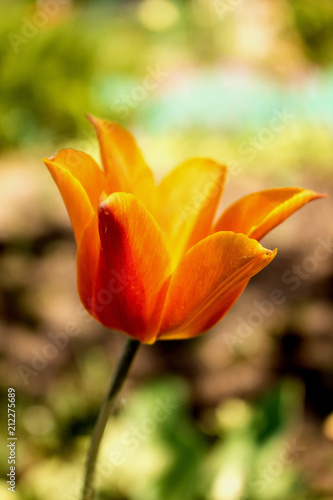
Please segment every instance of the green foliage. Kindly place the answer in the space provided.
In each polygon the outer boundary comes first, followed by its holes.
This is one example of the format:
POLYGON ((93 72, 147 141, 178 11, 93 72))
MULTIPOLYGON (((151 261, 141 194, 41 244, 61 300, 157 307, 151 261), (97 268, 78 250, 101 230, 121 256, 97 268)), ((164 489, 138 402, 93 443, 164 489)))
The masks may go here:
MULTIPOLYGON (((330 72, 317 78, 318 91, 314 98, 312 85, 304 85, 302 96, 292 88, 284 88, 274 79, 263 79, 260 74, 243 78, 240 86, 238 73, 221 78, 220 70, 211 67, 227 51, 231 41, 226 37, 220 56, 210 42, 221 32, 221 22, 216 15, 213 24, 198 23, 198 12, 192 10, 191 2, 173 2, 178 9, 180 20, 173 28, 163 32, 152 32, 141 23, 138 14, 139 2, 74 2, 75 8, 57 17, 50 15, 45 26, 36 26, 36 2, 29 2, 4 0, 0 5, 0 140, 1 150, 29 146, 47 142, 57 145, 70 142, 72 138, 90 136, 90 128, 83 117, 88 112, 129 124, 138 123, 155 132, 171 133, 175 128, 182 130, 196 130, 201 137, 214 135, 221 140, 221 132, 230 134, 232 138, 241 131, 266 126, 274 109, 287 107, 297 113, 297 123, 304 125, 308 119, 315 121, 319 114, 322 122, 330 125, 329 104, 332 100, 332 80, 330 72), (165 78, 155 91, 149 90, 147 98, 136 100, 131 97, 134 88, 142 85, 149 68, 160 67, 169 71, 170 78, 177 77, 177 68, 173 76, 173 65, 183 68, 184 57, 190 67, 199 69, 186 84, 187 70, 183 70, 184 84, 172 91, 163 88, 169 77, 165 78)), ((324 66, 332 62, 333 22, 333 3, 329 0, 322 0, 318 3, 300 0, 290 2, 295 21, 294 30, 298 30, 303 40, 306 56, 324 66)), ((232 16, 227 16, 223 21, 227 33, 232 27, 232 16)), ((208 11, 202 9, 203 21, 207 22, 208 11)))
MULTIPOLYGON (((239 399, 225 400, 212 414, 206 423, 191 416, 188 387, 179 379, 171 378, 146 384, 123 401, 107 430, 97 468, 97 474, 101 499, 116 500, 225 500, 300 500, 305 490, 296 467, 305 449, 297 430, 302 402, 302 389, 298 383, 286 380, 252 405, 239 399)), ((66 493, 69 499, 74 499, 82 480, 83 459, 96 415, 92 415, 96 397, 88 398, 75 388, 76 382, 71 378, 55 387, 47 407, 32 406, 26 401, 19 411, 26 428, 20 439, 20 459, 29 466, 22 480, 18 495, 19 500, 44 500, 47 490, 48 500, 56 500, 66 493), (33 463, 27 462, 33 446, 34 458, 33 463), (39 432, 43 427, 48 431, 43 434, 33 434, 34 429, 39 432), (64 431, 74 426, 76 430, 70 433, 64 431)))
POLYGON ((294 14, 296 25, 304 43, 306 54, 311 60, 324 65, 333 64, 333 59, 332 47, 333 43, 333 4, 331 0, 319 0, 315 2, 308 0, 289 0, 294 14))
POLYGON ((9 16, 4 2, 0 7, 0 63, 1 69, 0 92, 0 140, 2 148, 6 148, 41 141, 58 139, 63 136, 70 137, 76 135, 82 125, 84 109, 89 109, 91 105, 90 84, 94 70, 94 61, 90 36, 82 36, 82 26, 79 18, 57 24, 48 29, 39 28, 33 25, 27 28, 27 21, 33 23, 34 9, 21 7, 11 10, 9 16), (25 36, 28 32, 31 36, 30 40, 25 36))

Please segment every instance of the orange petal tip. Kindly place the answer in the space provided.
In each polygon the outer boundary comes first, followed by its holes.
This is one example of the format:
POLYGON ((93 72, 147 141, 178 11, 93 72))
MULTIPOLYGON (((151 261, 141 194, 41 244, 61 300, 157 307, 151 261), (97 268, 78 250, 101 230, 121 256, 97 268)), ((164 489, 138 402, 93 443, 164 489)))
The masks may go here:
POLYGON ((265 256, 270 259, 273 260, 275 257, 277 253, 278 249, 276 247, 273 251, 265 249, 265 256))
POLYGON ((41 160, 45 163, 43 164, 47 164, 47 162, 53 162, 55 159, 57 155, 57 153, 53 154, 52 156, 43 158, 43 160, 41 160))
POLYGON ((104 121, 95 116, 91 114, 85 114, 86 118, 88 119, 95 129, 97 129, 99 127, 99 123, 104 121))
POLYGON ((84 116, 92 123, 93 123, 98 120, 97 119, 94 115, 88 113, 84 116))
POLYGON ((311 201, 322 198, 325 198, 329 196, 327 193, 319 193, 315 191, 309 190, 303 190, 306 191, 309 193, 312 193, 312 199, 308 201, 311 201))

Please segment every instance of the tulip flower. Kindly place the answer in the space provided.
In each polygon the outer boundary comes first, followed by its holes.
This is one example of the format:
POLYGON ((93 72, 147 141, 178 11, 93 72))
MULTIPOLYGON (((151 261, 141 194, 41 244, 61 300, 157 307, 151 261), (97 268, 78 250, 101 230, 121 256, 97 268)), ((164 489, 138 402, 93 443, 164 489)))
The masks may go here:
POLYGON ((78 289, 81 301, 90 314, 105 326, 126 333, 130 337, 102 405, 91 442, 87 458, 82 500, 93 500, 95 467, 101 440, 116 397, 125 379, 140 343, 151 344, 160 339, 181 339, 194 337, 206 331, 219 321, 229 310, 245 288, 250 278, 267 266, 277 254, 261 246, 259 240, 303 205, 322 196, 314 191, 297 188, 270 189, 245 196, 229 207, 215 221, 215 216, 227 177, 227 167, 209 159, 196 158, 185 161, 172 171, 157 185, 132 135, 118 124, 90 117, 98 135, 102 164, 102 169, 92 157, 83 152, 67 149, 44 161, 60 191, 69 214, 78 248, 77 255, 78 289))
POLYGON ((227 177, 227 167, 212 160, 201 158, 187 160, 174 169, 157 185, 132 135, 122 127, 114 123, 90 117, 98 136, 102 165, 102 169, 92 157, 83 152, 67 149, 44 161, 61 193, 70 217, 78 248, 77 257, 78 289, 82 303, 92 316, 107 327, 121 331, 142 342, 150 344, 161 339, 182 339, 197 336, 213 326, 226 314, 245 288, 250 278, 267 266, 277 254, 261 246, 259 240, 303 205, 322 196, 314 191, 298 188, 275 188, 254 193, 242 198, 225 210, 215 222, 215 215, 227 177))

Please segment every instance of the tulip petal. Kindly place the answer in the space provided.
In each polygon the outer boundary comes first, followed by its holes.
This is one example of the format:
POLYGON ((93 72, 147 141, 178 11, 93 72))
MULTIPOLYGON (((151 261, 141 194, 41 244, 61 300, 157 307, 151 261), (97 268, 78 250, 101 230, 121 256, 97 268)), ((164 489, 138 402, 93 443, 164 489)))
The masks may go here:
POLYGON ((114 193, 104 200, 100 207, 99 216, 99 231, 101 243, 101 248, 94 292, 95 314, 99 321, 106 326, 120 330, 143 342, 149 343, 155 341, 161 311, 166 291, 166 281, 170 274, 170 257, 163 239, 162 231, 141 202, 131 194, 123 193, 114 193))
POLYGON ((62 150, 52 158, 46 159, 44 161, 48 168, 52 170, 62 168, 68 170, 81 184, 87 193, 93 207, 96 211, 98 205, 100 196, 105 188, 106 178, 96 161, 89 155, 83 152, 69 148, 62 150))
POLYGON ((158 337, 162 339, 185 338, 196 336, 211 327, 228 311, 245 287, 249 279, 270 263, 276 255, 276 250, 272 252, 262 247, 256 240, 250 239, 246 235, 229 232, 220 232, 212 235, 199 242, 187 252, 172 275, 165 302, 160 329, 158 337))
POLYGON ((325 196, 310 190, 306 190, 299 188, 277 188, 258 192, 244 197, 237 201, 226 210, 217 221, 214 232, 223 231, 232 231, 245 234, 251 238, 259 240, 275 227, 308 202, 325 196))
POLYGON ((95 210, 97 209, 99 197, 103 191, 105 183, 105 178, 97 163, 88 155, 82 152, 71 149, 66 149, 61 151, 53 157, 44 159, 44 162, 51 174, 58 187, 63 199, 70 217, 77 243, 79 243, 84 230, 91 219, 95 210))
POLYGON ((130 192, 136 196, 145 203, 146 207, 150 208, 154 192, 154 182, 152 173, 146 164, 141 152, 133 136, 125 129, 116 123, 101 119, 88 115, 88 119, 90 120, 96 131, 99 143, 102 162, 104 170, 113 188, 110 192, 119 191, 130 192))
POLYGON ((94 286, 96 278, 100 249, 100 241, 98 227, 98 215, 95 213, 83 233, 77 252, 77 286, 80 298, 84 306, 92 316, 96 317, 94 310, 94 286))
POLYGON ((158 187, 158 198, 160 209, 157 219, 165 234, 168 247, 173 258, 173 268, 177 265, 180 259, 188 249, 210 233, 212 222, 224 187, 226 175, 226 167, 207 159, 198 158, 187 160, 166 176, 158 187))

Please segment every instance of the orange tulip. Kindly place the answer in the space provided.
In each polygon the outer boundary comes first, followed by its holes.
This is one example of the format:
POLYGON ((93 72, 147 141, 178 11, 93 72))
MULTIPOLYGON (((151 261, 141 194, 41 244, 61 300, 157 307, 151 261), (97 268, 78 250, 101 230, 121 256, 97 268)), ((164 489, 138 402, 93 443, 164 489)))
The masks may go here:
POLYGON ((61 193, 70 217, 78 248, 77 257, 78 289, 81 301, 90 314, 107 327, 119 330, 144 343, 152 344, 158 339, 183 339, 199 335, 218 322, 232 306, 252 277, 272 261, 277 253, 260 246, 258 240, 308 202, 323 196, 315 192, 298 188, 269 189, 246 196, 229 207, 214 224, 214 218, 226 178, 226 167, 208 159, 195 158, 184 162, 169 174, 157 186, 132 135, 117 124, 90 117, 98 136, 103 169, 88 154, 70 149, 63 150, 53 157, 44 160, 61 193))

